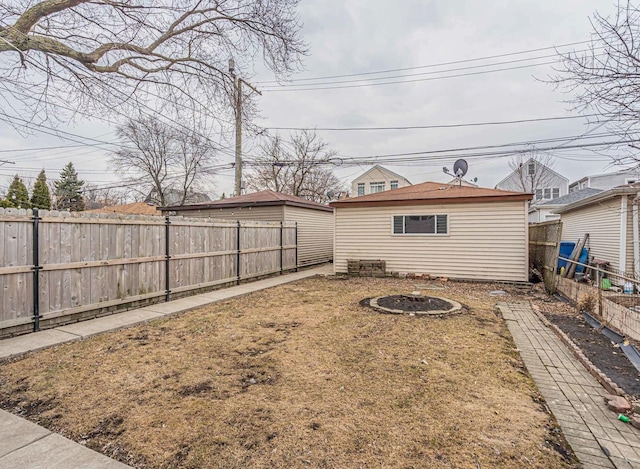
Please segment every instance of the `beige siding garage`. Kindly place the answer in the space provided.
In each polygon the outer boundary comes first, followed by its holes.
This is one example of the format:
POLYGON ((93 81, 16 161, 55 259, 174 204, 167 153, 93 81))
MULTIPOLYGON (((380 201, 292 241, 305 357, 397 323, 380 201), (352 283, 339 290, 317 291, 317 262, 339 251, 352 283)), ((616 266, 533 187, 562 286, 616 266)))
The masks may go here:
POLYGON ((289 222, 296 222, 298 227, 298 262, 300 266, 329 262, 333 259, 333 212, 310 210, 305 208, 290 206, 284 206, 284 221, 289 222))
POLYGON ((386 261, 387 271, 427 273, 433 275, 467 279, 524 281, 528 280, 527 227, 527 202, 519 200, 506 202, 414 205, 383 207, 349 207, 345 205, 336 208, 335 247, 334 263, 336 272, 347 272, 347 259, 378 259, 386 261), (393 217, 401 215, 430 215, 443 214, 448 215, 449 230, 447 235, 392 235, 393 217))
POLYGON ((333 208, 295 196, 269 191, 261 191, 221 200, 175 207, 162 207, 164 213, 174 213, 190 217, 205 217, 215 219, 220 219, 248 221, 263 221, 297 223, 298 257, 298 266, 306 266, 331 261, 333 257, 333 208))

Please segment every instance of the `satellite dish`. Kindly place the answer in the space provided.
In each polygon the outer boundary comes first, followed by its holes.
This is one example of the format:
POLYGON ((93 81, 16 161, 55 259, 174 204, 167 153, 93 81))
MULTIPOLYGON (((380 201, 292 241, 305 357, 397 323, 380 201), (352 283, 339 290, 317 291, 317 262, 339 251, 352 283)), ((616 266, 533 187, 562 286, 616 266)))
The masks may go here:
POLYGON ((465 176, 468 170, 468 165, 465 159, 458 159, 454 164, 453 168, 453 172, 455 176, 461 178, 465 176))

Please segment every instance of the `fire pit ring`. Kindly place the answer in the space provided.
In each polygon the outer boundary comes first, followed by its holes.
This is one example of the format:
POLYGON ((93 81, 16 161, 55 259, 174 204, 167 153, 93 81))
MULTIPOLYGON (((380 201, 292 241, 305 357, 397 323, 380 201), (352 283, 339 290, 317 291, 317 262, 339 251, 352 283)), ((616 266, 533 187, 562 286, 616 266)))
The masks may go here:
POLYGON ((446 298, 429 296, 417 295, 397 294, 399 295, 381 296, 373 298, 369 301, 369 306, 382 313, 395 314, 422 315, 440 316, 455 313, 462 310, 462 305, 456 301, 446 298))

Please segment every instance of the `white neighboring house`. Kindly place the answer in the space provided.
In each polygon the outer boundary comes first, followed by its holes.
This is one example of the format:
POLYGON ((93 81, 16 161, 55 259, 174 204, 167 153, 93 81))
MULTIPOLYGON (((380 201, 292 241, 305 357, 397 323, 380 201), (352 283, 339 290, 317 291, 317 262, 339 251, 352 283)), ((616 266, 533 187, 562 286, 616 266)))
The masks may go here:
POLYGON ((640 192, 640 184, 634 184, 616 187, 564 206, 556 211, 561 215, 563 240, 576 242, 589 232, 588 248, 590 256, 600 260, 608 261, 614 271, 622 271, 631 276, 640 274, 640 224, 639 219, 638 196, 640 192))
POLYGON ((496 185, 494 188, 509 191, 525 192, 534 194, 534 198, 531 203, 532 205, 564 196, 568 193, 568 179, 535 159, 530 158, 496 185))
POLYGON ((379 165, 376 165, 352 181, 352 197, 361 196, 381 192, 388 190, 395 189, 412 185, 411 182, 402 176, 379 165))
POLYGON ((605 173, 594 175, 584 177, 574 182, 569 185, 569 192, 580 190, 586 188, 594 188, 604 190, 608 190, 618 186, 640 182, 640 165, 632 168, 610 173, 605 173))
POLYGON ((602 192, 600 189, 588 188, 587 188, 571 192, 559 198, 546 201, 530 206, 528 212, 528 217, 529 223, 537 223, 561 219, 560 214, 555 213, 555 211, 565 206, 602 192))

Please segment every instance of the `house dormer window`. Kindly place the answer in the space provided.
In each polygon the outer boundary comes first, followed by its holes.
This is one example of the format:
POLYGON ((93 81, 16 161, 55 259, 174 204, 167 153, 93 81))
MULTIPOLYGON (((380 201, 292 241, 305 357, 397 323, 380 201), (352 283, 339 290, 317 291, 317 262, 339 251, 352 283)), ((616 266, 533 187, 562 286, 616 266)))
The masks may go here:
POLYGON ((382 182, 370 182, 370 192, 371 194, 385 191, 385 183, 384 181, 382 182))
POLYGON ((358 196, 362 196, 365 195, 365 183, 358 183, 357 186, 357 194, 358 196))
POLYGON ((390 181, 390 188, 391 190, 396 189, 399 187, 399 183, 398 180, 394 180, 390 181))
POLYGON ((528 174, 529 176, 533 176, 535 173, 535 164, 534 162, 530 162, 528 165, 528 174))

